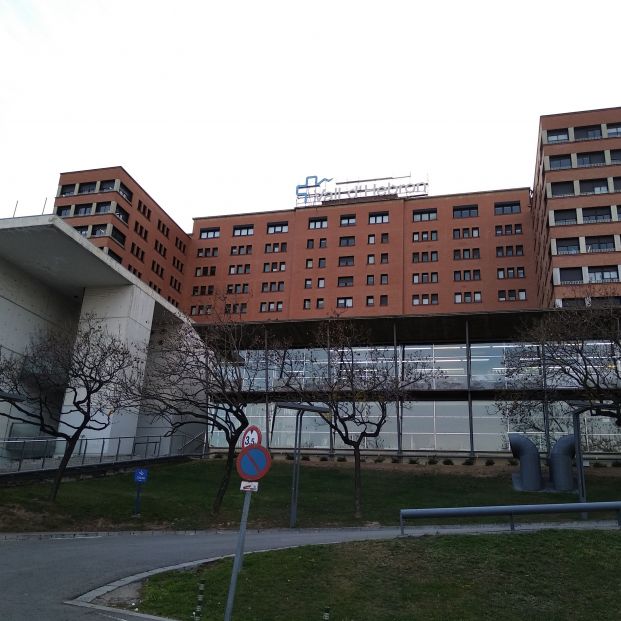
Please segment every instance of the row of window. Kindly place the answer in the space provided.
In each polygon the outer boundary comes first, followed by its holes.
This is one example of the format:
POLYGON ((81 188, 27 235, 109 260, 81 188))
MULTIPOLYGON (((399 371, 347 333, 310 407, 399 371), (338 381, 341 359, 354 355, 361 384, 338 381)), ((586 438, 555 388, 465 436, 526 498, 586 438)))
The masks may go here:
MULTIPOLYGON (((506 202, 498 202, 494 203, 494 215, 498 216, 505 215, 512 215, 521 213, 521 206, 519 201, 510 201, 506 202)), ((459 219, 479 217, 479 205, 473 204, 453 207, 453 219, 459 219)), ((426 208, 413 211, 413 222, 419 222, 437 220, 438 214, 436 208, 426 208)))
MULTIPOLYGON (((602 125, 599 124, 595 125, 573 127, 574 140, 590 140, 603 138, 602 125)), ((561 128, 547 131, 547 143, 569 142, 569 128, 561 128)), ((607 123, 607 137, 621 137, 621 123, 607 123)))
POLYGON ((584 224, 589 224, 612 221, 612 211, 610 206, 603 206, 601 207, 596 207, 582 208, 579 213, 577 209, 561 209, 553 211, 554 224, 561 226, 579 224, 578 214, 581 213, 581 222, 584 224))
MULTIPOLYGON (((584 245, 586 253, 605 252, 610 252, 615 250, 615 242, 614 235, 607 235, 603 236, 586 236, 584 239, 584 245)), ((569 237, 567 238, 556 238, 556 250, 557 254, 580 254, 580 237, 569 237)))
POLYGON ((586 279, 582 267, 559 268, 559 272, 560 284, 566 285, 571 284, 582 284, 586 282, 591 283, 602 283, 619 282, 619 277, 618 266, 614 265, 610 266, 595 266, 587 268, 586 279))
MULTIPOLYGON (((576 167, 592 167, 603 166, 607 164, 606 151, 593 151, 593 152, 576 153, 576 167)), ((571 154, 563 154, 549 157, 549 164, 550 170, 556 170, 569 169, 573 167, 571 154)), ((621 164, 621 149, 609 150, 610 156, 610 165, 621 164)))
MULTIPOLYGON (((61 197, 76 195, 114 191, 116 190, 116 180, 112 179, 112 180, 95 181, 61 185, 60 194, 61 197)), ((127 201, 131 203, 134 194, 120 181, 118 191, 127 201)))
MULTIPOLYGON (((57 208, 56 213, 59 217, 71 217, 97 215, 112 213, 113 206, 113 202, 101 202, 99 203, 88 203, 78 204, 71 206, 61 206, 57 208)), ((129 220, 129 213, 119 205, 114 203, 114 214, 123 222, 127 224, 129 220)))
POLYGON ((574 181, 566 181, 552 182, 550 185, 551 196, 555 198, 579 195, 584 195, 605 194, 611 192, 621 192, 621 177, 616 177, 612 178, 605 178, 582 180, 577 180, 578 186, 577 192, 574 181))

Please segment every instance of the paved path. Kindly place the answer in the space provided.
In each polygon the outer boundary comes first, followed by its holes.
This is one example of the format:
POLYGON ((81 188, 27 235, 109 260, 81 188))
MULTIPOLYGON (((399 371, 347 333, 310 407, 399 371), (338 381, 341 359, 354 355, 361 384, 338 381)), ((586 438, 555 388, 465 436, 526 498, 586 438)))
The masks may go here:
MULTIPOLYGON (((94 534, 69 538, 48 535, 23 539, 0 536, 0 621, 101 621, 106 618, 121 621, 136 621, 136 617, 121 611, 108 612, 91 608, 80 608, 64 603, 97 588, 126 577, 159 568, 233 553, 238 533, 213 531, 190 534, 161 533, 157 534, 94 534)), ((260 550, 299 545, 342 542, 346 541, 393 538, 400 534, 397 528, 378 528, 374 529, 344 529, 247 531, 246 551, 260 550)), ((508 532, 508 524, 495 525, 488 524, 468 527, 422 527, 407 530, 409 534, 508 532)), ((616 528, 615 521, 559 524, 548 524, 547 528, 616 528)), ((539 524, 518 525, 518 530, 535 530, 546 526, 539 524)))

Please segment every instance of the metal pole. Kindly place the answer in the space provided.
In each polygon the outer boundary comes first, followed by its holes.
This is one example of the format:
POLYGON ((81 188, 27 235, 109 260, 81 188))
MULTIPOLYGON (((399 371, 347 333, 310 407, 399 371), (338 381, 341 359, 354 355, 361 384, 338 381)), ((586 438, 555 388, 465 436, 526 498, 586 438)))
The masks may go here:
POLYGON ((102 444, 100 454, 99 464, 100 463, 103 461, 103 456, 105 445, 105 440, 103 437, 101 440, 102 444))
POLYGON ((135 501, 134 514, 135 516, 139 516, 141 512, 141 487, 142 487, 140 483, 137 483, 136 496, 135 501))
POLYGON ((234 603, 238 575, 241 565, 241 561, 243 557, 246 529, 251 497, 252 492, 245 492, 245 495, 240 526, 240 530, 237 545, 229 589, 225 614, 224 621, 231 621, 234 603))
POLYGON ((394 376, 396 400, 395 404, 396 410, 397 432, 397 442, 398 458, 402 457, 402 422, 400 414, 401 413, 400 402, 399 377, 398 352, 397 339, 397 333, 396 322, 393 321, 393 347, 394 369, 394 376))
POLYGON ((270 428, 269 421, 269 382, 268 351, 268 345, 267 326, 264 326, 264 363, 265 371, 264 375, 265 385, 265 434, 266 449, 270 449, 270 436, 268 432, 270 428))
POLYGON ((121 437, 118 437, 117 440, 117 449, 114 461, 115 464, 118 460, 119 453, 120 451, 121 437))
POLYGON ((47 456, 47 452, 48 444, 49 440, 46 439, 45 442, 43 459, 42 460, 41 468, 42 470, 44 469, 47 456))
POLYGON ((22 449, 19 460, 18 468, 18 472, 21 471, 24 455, 26 443, 25 439, 23 442, 22 440, 22 449))
POLYGON ((469 323, 467 319, 465 323, 466 333, 466 351, 467 373, 467 389, 468 409, 469 431, 470 453, 470 457, 474 458, 475 454, 474 449, 474 439, 473 416, 472 402, 471 385, 471 351, 469 333, 469 323))
POLYGON ((82 459, 81 465, 84 465, 86 457, 88 445, 88 438, 86 438, 85 440, 84 438, 85 445, 83 454, 82 459))
MULTIPOLYGON (((579 502, 584 503, 586 502, 586 490, 583 459, 581 445, 581 440, 580 417, 584 409, 580 409, 573 412, 574 441, 575 443, 575 453, 577 470, 578 488, 579 502)), ((588 518, 587 513, 581 513, 581 519, 585 520, 588 518)))
POLYGON ((298 487, 300 456, 301 426, 301 420, 303 411, 298 410, 296 413, 296 420, 294 442, 294 464, 292 482, 292 484, 290 518, 290 528, 294 528, 297 520, 297 509, 298 487))
POLYGON ((544 430, 546 445, 546 450, 548 458, 549 459, 551 451, 550 426, 549 421, 549 409, 547 389, 547 363, 545 355, 545 344, 542 342, 541 346, 542 381, 543 379, 543 406, 544 430))

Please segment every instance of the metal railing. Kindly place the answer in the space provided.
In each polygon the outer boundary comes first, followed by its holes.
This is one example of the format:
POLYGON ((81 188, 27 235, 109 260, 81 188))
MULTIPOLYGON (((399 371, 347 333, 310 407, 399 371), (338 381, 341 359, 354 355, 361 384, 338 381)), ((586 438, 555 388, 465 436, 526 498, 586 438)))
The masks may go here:
POLYGON ((510 523, 511 531, 515 530, 514 516, 518 515, 542 513, 580 513, 602 511, 616 511, 618 524, 621 528, 621 501, 610 501, 606 502, 589 502, 567 503, 537 504, 480 506, 469 507, 411 509, 400 509, 400 526, 401 534, 404 535, 405 519, 426 518, 466 517, 506 515, 510 516, 510 523))
MULTIPOLYGON (((184 434, 175 434, 171 436, 160 435, 134 436, 123 436, 108 438, 84 438, 80 439, 69 462, 68 466, 78 466, 96 464, 113 464, 118 462, 193 454, 188 448, 194 438, 184 434)), ((0 441, 0 472, 10 472, 31 471, 56 468, 62 458, 65 448, 66 440, 57 438, 15 438, 0 441)))

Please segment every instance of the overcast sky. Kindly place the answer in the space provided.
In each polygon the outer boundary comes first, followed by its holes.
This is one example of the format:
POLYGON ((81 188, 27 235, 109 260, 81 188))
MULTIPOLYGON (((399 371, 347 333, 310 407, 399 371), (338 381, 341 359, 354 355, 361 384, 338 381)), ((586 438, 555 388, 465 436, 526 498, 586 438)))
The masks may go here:
POLYGON ((41 213, 46 196, 50 213, 60 172, 121 164, 188 232, 195 216, 289 208, 295 205, 295 185, 311 175, 350 179, 408 174, 429 182, 431 195, 532 185, 539 115, 621 105, 618 23, 621 15, 621 1, 462 2, 269 1, 99 0, 0 0, 0 217, 10 217, 18 200, 17 216, 41 213))

